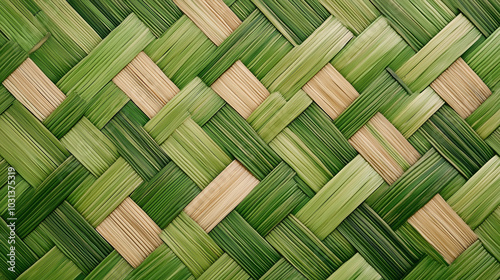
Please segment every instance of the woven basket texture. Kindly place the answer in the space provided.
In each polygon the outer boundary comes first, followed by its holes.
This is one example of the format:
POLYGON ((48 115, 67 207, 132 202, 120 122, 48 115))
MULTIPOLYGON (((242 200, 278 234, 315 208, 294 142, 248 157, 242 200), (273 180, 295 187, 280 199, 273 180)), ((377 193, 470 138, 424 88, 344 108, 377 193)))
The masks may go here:
POLYGON ((500 279, 500 1, 494 0, 1 0, 0 11, 0 279, 329 279, 486 279, 500 279))

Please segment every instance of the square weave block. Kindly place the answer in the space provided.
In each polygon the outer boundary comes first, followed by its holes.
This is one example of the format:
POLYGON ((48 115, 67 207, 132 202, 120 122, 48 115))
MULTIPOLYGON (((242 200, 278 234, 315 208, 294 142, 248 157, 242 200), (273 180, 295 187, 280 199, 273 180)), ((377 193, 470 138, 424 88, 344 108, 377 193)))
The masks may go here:
POLYGON ((221 76, 211 85, 212 89, 216 92, 237 111, 240 115, 246 119, 270 94, 268 90, 264 86, 250 71, 242 62, 238 60, 221 76))
POLYGON ((208 233, 233 210, 253 189, 259 182, 242 164, 234 160, 194 199, 186 207, 184 211, 208 233))
POLYGON ((40 120, 42 121, 50 115, 63 101, 66 97, 64 94, 40 69, 29 57, 6 79, 2 83, 12 94, 19 101, 40 120))
POLYGON ((491 91, 481 79, 469 66, 462 58, 459 58, 430 85, 462 118, 466 118, 475 110, 491 95, 491 91))
POLYGON ((218 46, 242 23, 236 15, 222 0, 174 0, 174 2, 205 34, 208 38, 218 46))
POLYGON ((127 197, 96 229, 116 250, 129 264, 135 268, 139 266, 155 249, 163 243, 159 235, 162 231, 147 214, 131 199, 127 197))
POLYGON ((329 63, 319 71, 303 88, 303 89, 329 116, 333 119, 337 118, 359 95, 355 88, 329 63))
POLYGON ((112 81, 122 90, 126 93, 135 104, 150 118, 154 117, 167 102, 175 96, 180 91, 177 87, 161 70, 144 52, 140 52, 119 74, 114 77, 112 81))
POLYGON ((407 220, 443 257, 446 261, 450 264, 464 251, 477 240, 477 236, 470 228, 446 202, 439 194, 430 201, 410 218, 407 220))
POLYGON ((420 158, 420 154, 417 151, 403 136, 381 113, 377 113, 369 122, 355 133, 349 140, 351 144, 372 166, 384 179, 387 183, 391 184, 397 180, 404 172, 420 158))

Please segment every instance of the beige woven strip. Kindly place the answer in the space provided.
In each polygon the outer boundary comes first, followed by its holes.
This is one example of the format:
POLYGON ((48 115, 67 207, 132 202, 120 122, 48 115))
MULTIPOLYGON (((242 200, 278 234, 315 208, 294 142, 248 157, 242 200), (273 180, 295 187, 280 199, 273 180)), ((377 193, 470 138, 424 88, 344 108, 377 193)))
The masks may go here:
POLYGON ((96 229, 123 257, 131 266, 136 267, 140 265, 148 255, 163 243, 159 236, 161 230, 147 214, 131 199, 127 197, 96 229))
POLYGON ((333 119, 337 118, 359 95, 359 94, 353 86, 329 63, 319 71, 302 89, 333 119))
POLYGON ((395 181, 402 175, 404 171, 401 166, 397 163, 370 132, 364 125, 349 140, 349 142, 381 176, 387 183, 391 184, 395 181))
POLYGON ((234 13, 222 0, 174 0, 174 2, 208 37, 212 41, 218 46, 242 23, 240 19, 234 13))
POLYGON ((38 119, 42 121, 50 115, 63 101, 66 97, 62 91, 46 76, 30 58, 27 58, 2 84, 11 92, 13 96, 35 115, 38 119))
MULTIPOLYGON (((359 130, 349 139, 349 143, 361 154, 384 179, 387 183, 392 184, 404 173, 404 169, 390 154, 383 146, 377 138, 370 132, 366 126, 364 126, 359 130)), ((381 114, 378 113, 367 123, 372 126, 397 153, 406 161, 408 165, 412 165, 419 159, 420 155, 415 149, 389 121, 381 114)))
POLYGON ((444 258, 450 264, 464 251, 477 240, 477 236, 470 228, 446 202, 439 194, 430 201, 410 218, 408 221, 444 258))
POLYGON ((140 52, 118 75, 114 77, 112 81, 123 91, 127 94, 132 101, 150 118, 154 117, 165 104, 179 92, 178 88, 144 52, 140 52))
POLYGON ((259 182, 242 164, 235 160, 226 167, 199 195, 187 205, 184 211, 208 233, 245 198, 259 182))
POLYGON ((430 85, 461 117, 465 119, 487 99, 491 95, 491 91, 481 79, 468 65, 462 58, 459 58, 430 85))
POLYGON ((242 116, 246 119, 270 94, 268 90, 264 86, 250 71, 242 62, 238 60, 222 75, 211 85, 212 89, 216 92, 238 112, 242 116))
POLYGON ((418 152, 390 122, 381 113, 377 113, 369 122, 384 138, 405 160, 409 165, 413 165, 420 157, 420 155, 418 152))

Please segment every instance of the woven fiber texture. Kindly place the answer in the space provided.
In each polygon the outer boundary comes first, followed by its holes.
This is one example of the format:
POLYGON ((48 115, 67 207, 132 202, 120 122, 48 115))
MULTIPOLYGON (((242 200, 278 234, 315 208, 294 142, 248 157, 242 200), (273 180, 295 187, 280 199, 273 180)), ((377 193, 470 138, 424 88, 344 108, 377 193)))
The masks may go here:
POLYGON ((500 0, 0 0, 0 279, 117 279, 176 280, 189 279, 284 279, 495 280, 500 278, 500 0))

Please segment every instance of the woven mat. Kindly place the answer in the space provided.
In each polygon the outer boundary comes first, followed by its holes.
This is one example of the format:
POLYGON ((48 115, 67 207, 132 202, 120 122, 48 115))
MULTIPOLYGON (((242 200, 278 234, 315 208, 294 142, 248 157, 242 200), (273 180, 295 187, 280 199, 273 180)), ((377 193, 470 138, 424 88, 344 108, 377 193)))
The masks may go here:
POLYGON ((500 279, 500 3, 496 0, 112 0, 4 0, 0 2, 0 156, 1 218, 0 279, 430 279, 500 279))

